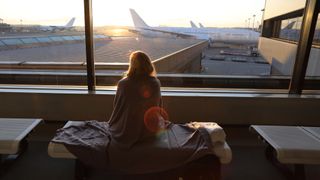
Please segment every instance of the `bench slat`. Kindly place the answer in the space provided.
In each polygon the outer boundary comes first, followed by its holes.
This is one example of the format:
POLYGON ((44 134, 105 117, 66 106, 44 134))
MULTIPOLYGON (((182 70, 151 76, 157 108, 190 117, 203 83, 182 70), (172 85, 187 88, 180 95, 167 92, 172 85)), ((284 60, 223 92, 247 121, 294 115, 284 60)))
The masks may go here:
POLYGON ((41 119, 32 119, 12 118, 0 118, 0 154, 16 154, 19 150, 19 145, 21 141, 22 140, 43 120, 41 119))
POLYGON ((263 138, 276 150, 277 154, 277 158, 281 163, 294 164, 320 164, 320 139, 316 137, 304 129, 306 127, 290 126, 251 126, 251 128, 255 130, 263 138))

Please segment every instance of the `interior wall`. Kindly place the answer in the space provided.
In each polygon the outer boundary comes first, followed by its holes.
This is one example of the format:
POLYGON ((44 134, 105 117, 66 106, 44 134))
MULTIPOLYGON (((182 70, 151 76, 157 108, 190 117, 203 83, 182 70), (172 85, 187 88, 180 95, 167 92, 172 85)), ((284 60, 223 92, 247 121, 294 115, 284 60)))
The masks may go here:
MULTIPOLYGON (((320 113, 319 109, 320 105, 320 96, 304 97, 290 97, 286 94, 270 95, 272 94, 204 94, 185 94, 181 93, 163 93, 164 107, 168 113, 171 121, 178 123, 184 123, 192 121, 214 121, 224 125, 239 125, 262 124, 302 125, 309 125, 320 126, 320 120, 319 122, 320 113)), ((112 112, 114 92, 99 94, 73 93, 68 94, 60 93, 58 94, 45 92, 47 93, 2 92, 0 95, 1 102, 0 111, 0 117, 10 117, 39 118, 49 121, 84 120, 94 120, 107 121, 112 112)))

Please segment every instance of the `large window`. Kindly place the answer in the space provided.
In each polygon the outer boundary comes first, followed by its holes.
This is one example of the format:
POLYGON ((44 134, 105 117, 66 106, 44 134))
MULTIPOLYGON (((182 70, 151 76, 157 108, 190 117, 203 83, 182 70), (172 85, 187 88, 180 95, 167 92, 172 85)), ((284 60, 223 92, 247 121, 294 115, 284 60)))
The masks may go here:
MULTIPOLYGON (((124 0, 108 2, 103 0, 92 0, 93 6, 93 31, 95 70, 97 79, 97 84, 102 86, 113 85, 120 79, 123 73, 128 67, 128 60, 130 53, 136 50, 145 51, 151 58, 156 68, 164 86, 203 87, 220 87, 271 88, 288 89, 291 71, 295 56, 293 50, 289 56, 282 55, 283 47, 262 49, 258 46, 263 18, 264 0, 253 2, 249 0, 237 1, 228 0, 216 2, 201 0, 193 4, 166 0, 157 2, 124 0), (279 73, 282 68, 287 69, 288 73, 279 73), (286 58, 290 60, 283 63, 281 58, 286 58), (261 53, 268 50, 268 57, 261 53)), ((83 1, 72 0, 68 1, 61 0, 57 1, 46 0, 42 1, 31 0, 20 2, 13 0, 3 0, 0 7, 0 72, 5 75, 0 83, 13 84, 78 85, 86 85, 87 71, 83 1)), ((272 38, 282 39, 293 44, 297 44, 301 30, 303 9, 299 6, 303 4, 301 0, 298 7, 301 9, 281 13, 277 11, 278 16, 271 17, 272 13, 267 16, 271 26, 263 28, 268 31, 272 38)), ((318 45, 319 27, 317 27, 313 44, 318 45)), ((266 5, 265 10, 270 12, 270 8, 266 5)))
POLYGON ((315 31, 314 33, 313 44, 314 45, 312 49, 311 50, 308 65, 306 74, 307 78, 312 80, 316 82, 313 83, 320 84, 315 81, 320 77, 320 60, 319 62, 320 56, 320 49, 319 45, 320 41, 320 19, 318 14, 318 18, 315 31))
POLYGON ((26 1, 6 0, 2 0, 0 7, 0 15, 1 19, 0 26, 0 70, 2 75, 6 73, 11 75, 7 77, 6 83, 41 84, 51 85, 82 84, 80 79, 75 78, 75 75, 81 74, 86 75, 85 57, 84 28, 84 19, 83 13, 84 9, 82 1, 72 0, 65 1, 61 0, 53 1, 44 1, 30 0, 26 1))
POLYGON ((107 2, 100 0, 93 0, 93 12, 94 32, 102 34, 110 38, 108 41, 96 43, 95 50, 95 61, 98 83, 98 85, 107 85, 106 80, 103 76, 111 73, 121 75, 128 67, 128 61, 130 53, 136 50, 141 50, 146 52, 152 59, 157 69, 160 78, 172 81, 168 84, 164 82, 163 85, 171 86, 172 84, 184 86, 197 86, 198 82, 194 82, 194 84, 186 83, 186 78, 195 78, 202 82, 208 83, 202 86, 212 87, 216 85, 208 82, 212 81, 202 81, 200 77, 207 78, 211 75, 215 78, 214 76, 243 76, 243 78, 248 78, 248 76, 270 77, 271 68, 270 63, 261 56, 257 47, 260 35, 261 22, 264 4, 264 0, 252 2, 253 1, 241 1, 215 2, 204 0, 192 4, 186 3, 182 6, 180 2, 167 1, 155 2, 151 3, 146 1, 131 1, 107 2), (107 12, 104 8, 112 6, 107 12), (233 8, 239 6, 245 8, 233 8), (230 6, 231 2, 235 6, 230 6), (202 6, 206 4, 209 6, 202 6))

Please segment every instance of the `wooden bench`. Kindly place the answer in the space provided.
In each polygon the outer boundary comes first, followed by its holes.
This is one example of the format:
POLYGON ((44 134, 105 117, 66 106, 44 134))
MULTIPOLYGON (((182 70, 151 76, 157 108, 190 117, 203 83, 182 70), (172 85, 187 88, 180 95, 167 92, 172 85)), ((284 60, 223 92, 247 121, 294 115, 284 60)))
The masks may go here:
POLYGON ((269 145, 266 149, 266 155, 269 160, 274 163, 277 167, 281 169, 288 179, 305 179, 304 165, 309 164, 320 164, 320 127, 313 127, 291 126, 267 126, 251 125, 250 129, 258 134, 261 139, 269 145), (290 165, 294 165, 294 173, 290 172, 290 171, 286 165, 290 165))
MULTIPOLYGON (((219 180, 221 175, 221 164, 227 164, 231 161, 232 157, 232 153, 230 148, 228 144, 225 142, 215 146, 214 151, 219 156, 212 155, 205 157, 193 162, 188 164, 183 167, 159 173, 146 174, 140 175, 136 175, 130 174, 126 175, 121 174, 122 179, 177 179, 180 177, 186 177, 182 179, 195 179, 199 178, 202 179, 206 179, 206 177, 212 177, 208 179, 219 180)), ((50 157, 56 158, 60 158, 75 159, 75 166, 74 179, 78 180, 85 179, 88 173, 89 168, 76 158, 73 154, 68 151, 64 145, 58 143, 50 142, 48 146, 48 153, 50 157)), ((67 127, 71 125, 76 125, 84 122, 74 121, 68 121, 64 127, 67 127)), ((109 172, 113 174, 117 174, 117 172, 109 172)))
POLYGON ((43 119, 32 119, 12 118, 0 118, 0 161, 1 159, 0 166, 2 162, 2 156, 6 155, 18 155, 26 149, 28 144, 26 139, 28 135, 42 120, 43 119))

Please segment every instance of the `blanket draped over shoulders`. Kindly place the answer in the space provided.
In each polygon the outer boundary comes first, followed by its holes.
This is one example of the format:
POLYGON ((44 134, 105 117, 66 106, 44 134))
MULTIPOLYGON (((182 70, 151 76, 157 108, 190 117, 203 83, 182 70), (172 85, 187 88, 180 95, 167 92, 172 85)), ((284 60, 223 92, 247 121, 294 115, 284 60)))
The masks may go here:
POLYGON ((68 150, 83 162, 93 166, 104 166, 120 172, 137 174, 158 172, 176 168, 197 159, 207 155, 213 154, 211 141, 207 132, 203 129, 180 124, 176 124, 165 121, 171 114, 167 115, 162 107, 162 103, 160 89, 160 81, 154 77, 139 77, 131 78, 127 77, 119 81, 116 95, 114 101, 114 110, 108 122, 89 121, 76 126, 59 130, 53 141, 64 144, 68 150))

